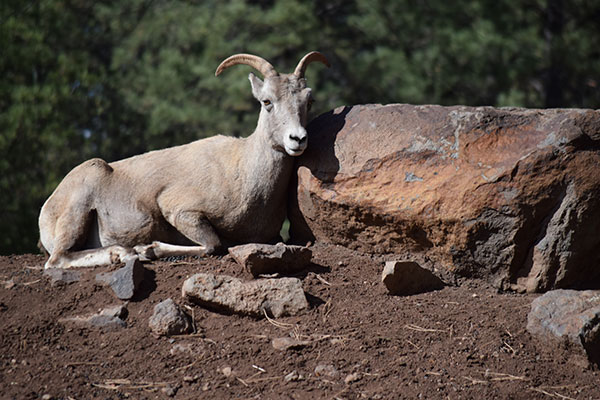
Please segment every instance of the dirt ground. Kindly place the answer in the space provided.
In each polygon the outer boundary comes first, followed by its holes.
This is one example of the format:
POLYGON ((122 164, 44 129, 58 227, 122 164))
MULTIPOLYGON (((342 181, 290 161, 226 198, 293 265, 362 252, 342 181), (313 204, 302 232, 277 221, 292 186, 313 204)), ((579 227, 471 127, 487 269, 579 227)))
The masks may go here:
POLYGON ((87 278, 77 283, 52 285, 42 270, 43 256, 31 255, 0 257, 0 398, 5 399, 242 399, 388 399, 411 398, 436 399, 600 399, 600 376, 597 367, 592 367, 568 345, 535 339, 525 329, 528 310, 535 295, 501 293, 482 282, 467 281, 457 287, 406 297, 389 296, 379 279, 386 257, 361 254, 343 248, 313 245, 313 266, 300 277, 312 308, 300 316, 270 320, 218 314, 194 306, 190 310, 197 328, 196 334, 166 338, 153 336, 147 324, 155 304, 170 297, 180 304, 182 282, 196 272, 206 271, 252 279, 227 256, 147 263, 149 280, 140 297, 128 303, 127 328, 112 331, 60 323, 61 318, 91 314, 105 307, 121 303, 108 288, 95 284, 94 277, 100 270, 87 271, 87 278), (274 349, 270 340, 291 335, 309 342, 304 348, 283 351, 274 349))

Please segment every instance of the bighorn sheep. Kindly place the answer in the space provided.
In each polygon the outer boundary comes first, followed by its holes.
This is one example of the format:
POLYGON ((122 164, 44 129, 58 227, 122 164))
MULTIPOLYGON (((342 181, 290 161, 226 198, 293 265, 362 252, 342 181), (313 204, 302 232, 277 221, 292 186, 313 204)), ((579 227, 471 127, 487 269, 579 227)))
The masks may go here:
POLYGON ((319 51, 304 55, 292 74, 279 74, 270 63, 260 57, 247 54, 233 55, 222 62, 217 69, 215 75, 234 65, 247 64, 264 75, 264 82, 250 72, 249 77, 254 97, 262 104, 255 132, 246 138, 215 136, 179 146, 151 152, 110 163, 100 159, 91 159, 74 168, 63 180, 44 204, 39 217, 40 244, 50 254, 44 268, 61 268, 106 265, 135 256, 145 259, 184 254, 206 255, 229 244, 249 242, 268 242, 277 238, 286 213, 286 195, 293 166, 293 156, 301 155, 307 146, 307 114, 313 100, 304 76, 307 65, 317 61, 329 66, 327 59, 319 51))

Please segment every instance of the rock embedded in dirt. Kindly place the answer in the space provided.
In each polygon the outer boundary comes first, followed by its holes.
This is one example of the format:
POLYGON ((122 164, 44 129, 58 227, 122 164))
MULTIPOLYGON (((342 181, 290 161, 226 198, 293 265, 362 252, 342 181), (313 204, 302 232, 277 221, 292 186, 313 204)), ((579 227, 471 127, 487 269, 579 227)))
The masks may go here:
POLYGON ((99 315, 118 318, 124 320, 127 318, 128 314, 128 310, 126 305, 120 304, 122 305, 117 305, 103 309, 100 311, 99 315))
POLYGON ((149 326, 154 334, 161 336, 168 336, 191 333, 193 329, 191 318, 170 298, 157 304, 154 308, 153 314, 149 320, 149 326))
POLYGON ((96 274, 96 280, 111 287, 116 297, 122 300, 128 300, 134 297, 138 291, 144 278, 145 270, 141 262, 137 257, 132 257, 127 259, 125 266, 115 271, 96 274))
POLYGON ((289 337, 283 337, 277 338, 272 339, 271 343, 273 347, 277 350, 285 351, 291 349, 299 349, 306 346, 311 343, 309 341, 305 341, 289 337))
POLYGON ((316 241, 341 245, 368 253, 418 254, 432 261, 442 269, 458 276, 482 278, 499 288, 533 292, 558 288, 600 285, 600 237, 597 233, 600 219, 600 173, 594 173, 600 164, 600 110, 562 109, 535 110, 531 109, 422 105, 363 105, 339 108, 316 118, 308 125, 310 147, 297 159, 296 184, 291 185, 289 213, 292 242, 316 241))
POLYGON ((296 315, 308 308, 308 303, 302 287, 301 281, 296 278, 262 279, 245 282, 229 276, 202 273, 193 275, 183 283, 182 294, 186 300, 200 305, 206 308, 227 313, 234 313, 259 317, 263 317, 265 312, 269 315, 274 317, 291 316, 296 315))
POLYGON ((103 309, 99 313, 86 316, 79 316, 59 319, 60 323, 73 323, 73 324, 99 328, 110 331, 127 327, 125 320, 127 318, 128 312, 126 305, 118 305, 103 309))
POLYGON ((316 366, 314 371, 315 375, 319 377, 336 378, 339 376, 339 372, 333 365, 329 364, 320 364, 316 366))
POLYGON ((361 378, 360 374, 356 372, 356 373, 349 374, 345 377, 344 382, 344 383, 349 384, 353 382, 355 382, 361 379, 361 378))
POLYGON ((221 371, 225 377, 231 377, 231 376, 233 373, 232 368, 228 366, 221 368, 221 371))
POLYGON ((527 329, 533 335, 567 340, 583 350, 591 362, 600 364, 600 291, 593 290, 579 291, 562 289, 550 291, 534 300, 531 306, 531 310, 528 316, 527 329))
POLYGON ((303 376, 300 374, 295 370, 289 373, 290 374, 285 375, 284 380, 285 382, 289 382, 298 381, 303 379, 303 376))
POLYGON ((416 261, 387 261, 382 274, 382 280, 391 295, 411 295, 439 289, 443 288, 444 284, 440 279, 427 269, 423 268, 416 261))
POLYGON ((303 270, 309 265, 312 255, 312 251, 306 246, 287 245, 280 243, 275 245, 251 243, 251 244, 242 245, 229 248, 229 253, 234 259, 239 264, 243 267, 255 277, 262 275, 277 273, 289 274, 303 270))
POLYGON ((81 272, 70 269, 50 268, 44 270, 43 274, 48 277, 49 277, 52 285, 61 284, 61 283, 66 284, 77 282, 81 280, 81 272))

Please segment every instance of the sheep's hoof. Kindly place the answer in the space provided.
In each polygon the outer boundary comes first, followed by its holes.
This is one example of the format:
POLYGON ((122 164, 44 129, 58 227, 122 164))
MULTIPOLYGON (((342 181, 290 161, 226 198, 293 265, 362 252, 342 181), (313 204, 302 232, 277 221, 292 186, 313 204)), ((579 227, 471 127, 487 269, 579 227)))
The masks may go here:
POLYGON ((148 245, 139 245, 134 247, 134 251, 138 254, 140 262, 141 261, 148 261, 155 260, 158 258, 155 252, 155 249, 157 246, 156 242, 148 245))

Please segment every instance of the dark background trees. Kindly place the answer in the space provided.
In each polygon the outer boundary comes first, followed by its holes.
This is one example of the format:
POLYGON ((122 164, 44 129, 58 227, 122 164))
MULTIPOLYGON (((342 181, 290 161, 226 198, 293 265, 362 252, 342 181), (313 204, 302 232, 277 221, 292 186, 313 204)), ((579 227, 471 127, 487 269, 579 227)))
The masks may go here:
POLYGON ((0 254, 36 251, 37 216, 43 202, 66 173, 83 160, 97 156, 111 161, 148 150, 169 146, 220 133, 241 136, 250 134, 256 122, 258 106, 250 94, 246 67, 233 68, 218 78, 213 77, 217 64, 232 53, 247 52, 262 55, 282 71, 291 70, 302 55, 316 49, 325 53, 334 66, 330 69, 311 68, 307 74, 317 98, 314 115, 343 104, 396 102, 535 107, 600 107, 600 2, 579 0, 460 0, 452 2, 437 0, 230 0, 174 1, 159 0, 97 1, 73 0, 3 0, 0 7, 0 254))

